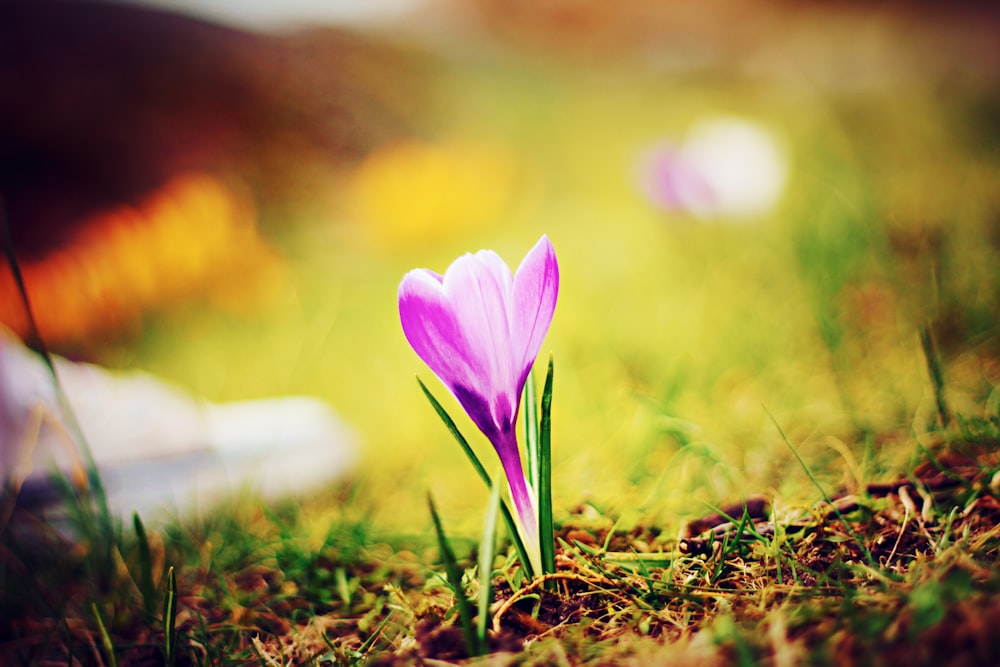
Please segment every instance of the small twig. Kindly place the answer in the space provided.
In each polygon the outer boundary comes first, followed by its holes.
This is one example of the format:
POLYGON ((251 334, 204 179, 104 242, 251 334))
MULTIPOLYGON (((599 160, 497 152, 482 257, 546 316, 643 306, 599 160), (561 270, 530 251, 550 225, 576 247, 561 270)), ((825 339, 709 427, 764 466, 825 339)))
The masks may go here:
POLYGON ((901 501, 910 503, 918 524, 921 534, 928 542, 933 549, 938 541, 931 535, 927 528, 927 524, 931 519, 931 513, 933 506, 933 498, 927 490, 921 487, 917 487, 913 490, 923 499, 919 513, 916 508, 916 502, 910 496, 906 488, 901 488, 899 493, 901 501))
POLYGON ((713 527, 726 523, 731 523, 733 517, 746 515, 752 521, 767 519, 770 511, 770 502, 765 496, 751 496, 744 501, 724 507, 721 512, 711 514, 689 522, 683 530, 683 535, 690 537, 698 535, 713 527))
POLYGON ((904 517, 899 529, 895 542, 892 549, 885 560, 883 567, 888 567, 895 555, 897 551, 904 533, 909 522, 912 512, 915 508, 912 500, 904 487, 899 488, 899 497, 904 508, 904 517))
MULTIPOLYGON (((935 493, 942 493, 959 486, 972 484, 975 479, 974 474, 962 474, 938 464, 936 475, 916 481, 902 480, 867 484, 864 488, 864 494, 875 499, 894 495, 902 497, 905 493, 916 511, 911 494, 918 493, 924 501, 919 514, 925 535, 930 539, 924 524, 929 521, 935 493)), ((736 528, 729 515, 744 505, 732 504, 720 513, 713 513, 689 522, 681 533, 686 536, 679 541, 678 548, 683 555, 711 555, 713 543, 732 537, 736 528), (698 537, 707 532, 712 532, 708 537, 698 537)), ((862 507, 857 496, 845 493, 833 496, 824 501, 830 508, 821 515, 821 521, 830 521, 853 513, 862 507)), ((761 535, 772 535, 775 529, 774 523, 767 521, 767 516, 758 503, 759 497, 754 496, 745 501, 748 513, 751 517, 754 530, 761 535)), ((798 521, 785 525, 786 532, 807 530, 816 524, 798 521)))
POLYGON ((556 572, 542 575, 535 578, 527 585, 523 588, 517 591, 509 598, 502 603, 494 614, 492 629, 494 633, 499 632, 501 628, 501 621, 503 617, 510 609, 515 604, 520 600, 544 585, 547 582, 558 580, 573 580, 582 582, 587 584, 602 583, 612 583, 596 581, 580 576, 574 573, 562 572, 556 572))
POLYGON ((561 555, 557 557, 560 563, 569 567, 581 574, 576 579, 586 581, 596 581, 608 585, 613 585, 613 582, 599 572, 587 566, 585 562, 581 562, 578 558, 572 558, 561 555))

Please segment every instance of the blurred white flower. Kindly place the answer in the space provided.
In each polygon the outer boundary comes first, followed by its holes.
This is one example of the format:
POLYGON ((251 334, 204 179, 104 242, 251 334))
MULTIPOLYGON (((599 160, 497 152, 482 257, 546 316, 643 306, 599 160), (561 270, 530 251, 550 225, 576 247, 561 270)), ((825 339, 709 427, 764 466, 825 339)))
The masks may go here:
POLYGON ((224 0, 130 0, 130 4, 155 7, 167 11, 192 15, 246 29, 265 30, 278 30, 316 25, 341 24, 356 26, 375 26, 401 21, 427 4, 426 0, 289 0, 282 2, 267 0, 249 0, 238 4, 224 0))
MULTIPOLYGON (((299 396, 220 404, 200 400, 149 374, 138 372, 121 373, 56 357, 55 364, 64 393, 91 451, 105 487, 112 512, 122 518, 137 510, 144 520, 184 515, 209 509, 246 491, 269 499, 313 493, 343 475, 353 466, 357 455, 356 435, 321 400, 299 396)), ((85 467, 75 435, 58 403, 51 376, 40 357, 0 328, 0 481, 19 492, 19 505, 41 511, 57 510, 61 499, 50 477, 56 469, 81 483, 85 467)))
POLYGON ((764 216, 774 209, 784 192, 789 168, 787 155, 775 137, 761 125, 735 117, 719 116, 705 119, 693 126, 681 144, 659 142, 642 153, 639 159, 638 172, 639 186, 644 194, 654 205, 667 210, 682 211, 699 218, 736 219, 750 219, 764 216))

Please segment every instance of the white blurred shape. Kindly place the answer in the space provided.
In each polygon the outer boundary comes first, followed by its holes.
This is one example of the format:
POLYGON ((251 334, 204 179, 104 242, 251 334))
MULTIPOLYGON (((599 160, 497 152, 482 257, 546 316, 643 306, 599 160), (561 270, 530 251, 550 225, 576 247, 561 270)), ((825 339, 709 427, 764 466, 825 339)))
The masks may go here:
MULTIPOLYGON (((357 456, 357 437, 324 403, 312 397, 288 397, 221 404, 198 400, 162 380, 141 372, 117 373, 89 364, 75 363, 56 357, 56 369, 68 401, 91 450, 115 516, 126 517, 136 510, 145 520, 187 515, 212 508, 245 492, 270 500, 318 491, 352 469, 357 456)), ((58 403, 50 375, 41 358, 4 332, 0 332, 0 479, 19 487, 26 505, 59 503, 49 479, 53 466, 72 477, 78 477, 83 465, 74 436, 58 403)))
POLYGON ((775 137, 761 125, 735 117, 720 116, 705 119, 693 126, 680 146, 661 143, 648 150, 640 157, 639 170, 640 185, 648 198, 655 204, 666 209, 681 210, 700 218, 744 219, 757 218, 767 214, 777 205, 785 189, 789 168, 787 155, 775 137))
POLYGON ((232 2, 228 0, 129 0, 127 4, 152 7, 226 24, 236 27, 263 31, 293 29, 314 25, 339 24, 360 27, 398 23, 427 4, 428 0, 250 0, 243 2, 232 2))

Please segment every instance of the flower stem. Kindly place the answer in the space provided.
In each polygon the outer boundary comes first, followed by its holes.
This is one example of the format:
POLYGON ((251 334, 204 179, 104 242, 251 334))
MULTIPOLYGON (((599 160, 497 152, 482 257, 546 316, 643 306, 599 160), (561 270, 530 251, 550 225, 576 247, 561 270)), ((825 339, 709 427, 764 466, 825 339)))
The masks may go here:
MULTIPOLYGON (((515 459, 503 456, 502 463, 513 503, 518 518, 517 525, 530 560, 531 568, 536 574, 542 573, 542 567, 539 543, 539 532, 536 509, 536 502, 528 486, 519 457, 515 459)), ((515 438, 512 432, 511 437, 515 438)))

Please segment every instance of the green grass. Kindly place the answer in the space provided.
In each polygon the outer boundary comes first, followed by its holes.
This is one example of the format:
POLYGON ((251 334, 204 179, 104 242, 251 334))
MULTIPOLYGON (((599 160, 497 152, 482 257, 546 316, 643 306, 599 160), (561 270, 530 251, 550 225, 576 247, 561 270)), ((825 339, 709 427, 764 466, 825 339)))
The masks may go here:
MULTIPOLYGON (((692 78, 606 65, 587 69, 486 56, 442 66, 437 135, 500 146, 517 165, 495 211, 433 243, 394 244, 374 237, 351 204, 351 185, 331 180, 336 208, 308 198, 278 207, 289 220, 267 220, 289 265, 283 295, 252 318, 222 315, 196 303, 155 317, 132 347, 105 350, 107 363, 146 368, 216 401, 305 392, 325 398, 364 435, 364 460, 355 477, 319 497, 270 509, 248 501, 203 518, 160 528, 123 528, 107 560, 92 542, 68 548, 47 530, 33 543, 3 534, 1 655, 12 664, 52 659, 126 665, 175 657, 175 664, 420 664, 421 657, 458 661, 465 653, 454 589, 463 587, 473 609, 492 569, 491 650, 515 651, 520 664, 889 664, 997 661, 1000 645, 986 620, 1000 612, 998 460, 1000 256, 996 227, 1000 154, 968 140, 967 120, 983 102, 976 93, 910 84, 862 94, 800 89, 786 81, 749 79, 712 71, 692 78), (549 586, 529 582, 506 540, 487 569, 476 564, 488 494, 428 406, 412 375, 428 376, 399 330, 394 291, 404 272, 418 265, 441 270, 459 253, 490 246, 512 262, 544 231, 559 253, 563 289, 542 359, 552 352, 560 369, 552 405, 552 490, 558 546, 549 586), (631 183, 632 159, 642 144, 719 110, 750 115, 778 129, 793 152, 793 174, 787 196, 773 217, 748 225, 703 224, 652 210, 631 183), (685 524, 759 493, 772 507, 764 522, 739 513, 729 531, 681 536, 685 524), (423 498, 430 490, 464 578, 449 583, 423 498), (832 514, 825 501, 846 492, 857 496, 852 510, 832 514), (888 495, 865 492, 870 484, 911 481, 912 485, 888 495), (166 613, 171 566, 176 581, 176 612, 166 613), (955 479, 948 489, 931 489, 935 474, 955 479), (942 401, 953 418, 947 428, 938 423, 942 401)), ((481 437, 469 441, 489 470, 493 454, 481 437)), ((459 406, 429 382, 453 416, 459 406)), ((458 428, 477 433, 463 416, 458 428)))

